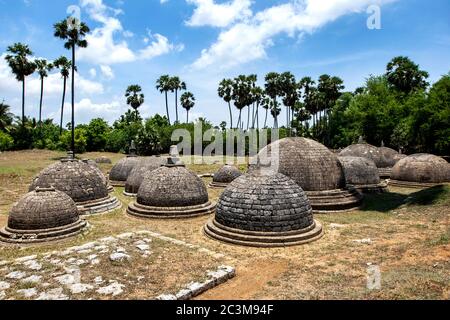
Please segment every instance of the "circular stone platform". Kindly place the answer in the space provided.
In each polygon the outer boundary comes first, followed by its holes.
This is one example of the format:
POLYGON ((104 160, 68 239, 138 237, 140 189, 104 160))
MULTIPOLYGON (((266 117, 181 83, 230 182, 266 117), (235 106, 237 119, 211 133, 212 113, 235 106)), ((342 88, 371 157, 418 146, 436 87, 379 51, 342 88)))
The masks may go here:
POLYGON ((209 221, 203 231, 211 238, 232 244, 257 247, 280 247, 304 244, 321 238, 323 234, 322 225, 314 220, 311 206, 303 190, 291 179, 279 173, 267 172, 263 173, 261 169, 254 169, 252 173, 239 177, 226 188, 218 203, 215 218, 209 221))
POLYGON ((110 172, 109 177, 110 184, 114 187, 125 187, 126 182, 131 172, 138 163, 139 163, 140 159, 135 156, 129 156, 123 159, 122 159, 112 168, 110 172))
POLYGON ((37 188, 48 188, 53 187, 65 193, 74 200, 81 215, 104 213, 120 208, 121 204, 116 197, 109 196, 108 191, 103 174, 82 161, 66 159, 51 165, 42 171, 34 180, 29 189, 31 191, 37 188))
POLYGON ((221 189, 226 188, 229 184, 242 175, 242 173, 234 166, 230 165, 226 165, 219 169, 218 172, 213 175, 213 180, 209 185, 210 188, 221 189))
POLYGON ((183 164, 176 159, 170 159, 166 164, 145 177, 138 191, 136 202, 130 205, 127 210, 129 214, 137 217, 162 219, 185 218, 211 214, 215 208, 215 204, 209 201, 207 189, 203 181, 193 172, 185 168, 183 164))
POLYGON ((57 191, 53 188, 42 189, 38 188, 36 190, 27 194, 15 204, 10 213, 8 220, 8 224, 5 228, 0 230, 0 241, 8 243, 19 244, 29 244, 59 240, 76 235, 82 232, 87 225, 86 221, 80 219, 78 210, 74 201, 67 195, 63 192, 57 191))
MULTIPOLYGON (((342 166, 335 154, 334 154, 323 145, 310 139, 302 138, 286 138, 275 142, 262 149, 258 156, 262 165, 271 165, 272 169, 289 177, 295 181, 306 193, 313 209, 314 213, 330 213, 358 209, 362 201, 363 196, 355 189, 347 187, 345 181, 345 177, 342 166)), ((254 169, 250 168, 250 172, 254 169)))
POLYGON ((353 185, 359 192, 366 193, 380 193, 387 192, 387 182, 382 182, 379 176, 378 169, 373 161, 366 158, 358 157, 338 157, 343 167, 347 185, 353 185))
POLYGON ((389 183, 389 185, 408 188, 428 188, 444 184, 450 182, 450 164, 442 158, 431 154, 414 154, 401 160, 393 167, 392 178, 389 183))
POLYGON ((150 157, 140 160, 139 162, 133 169, 127 179, 125 186, 124 195, 130 197, 136 197, 139 189, 146 176, 163 165, 163 161, 161 157, 150 157))

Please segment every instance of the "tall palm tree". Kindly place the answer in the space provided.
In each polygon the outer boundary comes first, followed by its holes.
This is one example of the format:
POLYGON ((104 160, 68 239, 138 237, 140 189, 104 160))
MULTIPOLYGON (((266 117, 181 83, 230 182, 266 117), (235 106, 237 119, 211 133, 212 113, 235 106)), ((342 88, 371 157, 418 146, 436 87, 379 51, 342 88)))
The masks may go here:
POLYGON ((262 100, 264 95, 264 91, 261 87, 255 86, 257 87, 252 88, 252 92, 253 100, 255 104, 255 113, 253 121, 252 128, 253 130, 255 127, 255 121, 256 123, 257 129, 259 129, 259 108, 261 105, 262 100))
POLYGON ((136 115, 136 118, 138 118, 138 108, 143 104, 145 100, 145 96, 142 92, 142 88, 138 85, 130 85, 127 89, 125 95, 127 99, 127 104, 131 106, 134 110, 136 115))
POLYGON ((233 84, 233 97, 234 103, 236 107, 239 111, 238 128, 243 129, 244 120, 242 122, 242 111, 245 107, 249 107, 252 103, 252 99, 251 90, 252 88, 248 80, 248 77, 244 75, 240 75, 234 79, 233 84))
POLYGON ((4 57, 12 71, 18 81, 22 82, 22 125, 26 124, 25 123, 25 97, 26 77, 34 73, 36 68, 35 63, 29 60, 29 56, 33 55, 33 53, 29 47, 30 46, 20 43, 16 43, 13 45, 8 47, 6 51, 10 53, 4 57))
POLYGON ((265 90, 267 94, 272 100, 271 107, 270 109, 271 113, 274 118, 274 123, 276 129, 278 126, 278 117, 280 113, 279 104, 277 100, 278 96, 282 95, 281 94, 280 83, 280 74, 279 74, 275 72, 271 72, 266 75, 265 79, 266 83, 265 84, 265 90))
POLYGON ((252 74, 248 76, 247 77, 247 81, 250 88, 250 91, 249 96, 250 94, 249 101, 248 110, 247 127, 247 131, 250 127, 250 116, 252 113, 253 121, 254 123, 255 113, 255 102, 253 94, 253 90, 256 86, 257 79, 257 75, 256 74, 252 74), (253 110, 251 110, 251 106, 253 106, 253 110))
POLYGON ((62 56, 54 61, 54 66, 60 70, 60 73, 63 78, 63 91, 61 109, 60 130, 60 136, 62 133, 63 123, 64 113, 64 109, 66 90, 66 86, 67 80, 70 74, 70 70, 72 66, 72 64, 70 60, 63 56, 62 56))
POLYGON ((72 65, 71 98, 72 111, 71 128, 72 133, 71 146, 72 151, 75 156, 75 81, 76 59, 76 47, 85 48, 88 46, 88 42, 84 39, 86 35, 90 30, 88 26, 74 17, 70 17, 66 19, 59 22, 54 25, 54 36, 61 39, 66 41, 64 45, 65 48, 72 51, 72 65))
POLYGON ((271 107, 273 100, 264 92, 261 99, 261 107, 266 110, 265 115, 264 126, 265 130, 267 128, 267 124, 269 109, 271 109, 271 107))
POLYGON ((3 102, 1 103, 0 104, 0 130, 3 131, 8 131, 8 127, 12 124, 14 116, 10 111, 10 106, 3 102))
POLYGON ((233 129, 233 115, 231 106, 231 102, 233 97, 233 80, 229 79, 223 79, 220 83, 219 85, 218 92, 219 97, 221 98, 228 104, 230 117, 230 129, 233 129))
POLYGON ((168 91, 172 90, 171 89, 171 83, 170 79, 171 79, 169 75, 162 75, 157 81, 156 89, 160 91, 161 93, 165 93, 166 111, 167 116, 169 123, 171 125, 170 116, 168 104, 168 91))
POLYGON ((178 76, 177 76, 170 78, 170 82, 171 92, 175 92, 175 102, 176 116, 176 120, 177 124, 179 122, 178 111, 178 91, 185 90, 186 90, 186 83, 182 81, 181 80, 178 76))
POLYGON ((53 64, 44 59, 39 59, 35 60, 36 70, 39 75, 41 83, 40 99, 39 110, 39 120, 38 122, 41 127, 42 125, 42 106, 43 102, 44 84, 44 80, 47 76, 48 78, 48 73, 52 71, 54 67, 53 64))
MULTIPOLYGON (((288 72, 284 72, 286 73, 281 74, 279 80, 280 92, 283 99, 283 103, 287 109, 286 118, 287 124, 287 128, 291 129, 291 114, 298 100, 298 95, 297 91, 298 87, 295 77, 292 73, 288 72)), ((291 133, 291 130, 288 131, 291 133)))
POLYGON ((312 116, 313 124, 313 128, 315 125, 315 116, 316 112, 315 105, 315 92, 316 90, 315 85, 315 81, 314 81, 309 77, 305 77, 300 80, 300 81, 298 85, 299 92, 299 96, 303 97, 304 108, 305 108, 308 113, 312 116))
POLYGON ((191 92, 185 92, 181 97, 180 101, 182 106, 187 112, 187 119, 186 123, 189 123, 189 111, 195 106, 195 102, 196 100, 194 96, 191 92))

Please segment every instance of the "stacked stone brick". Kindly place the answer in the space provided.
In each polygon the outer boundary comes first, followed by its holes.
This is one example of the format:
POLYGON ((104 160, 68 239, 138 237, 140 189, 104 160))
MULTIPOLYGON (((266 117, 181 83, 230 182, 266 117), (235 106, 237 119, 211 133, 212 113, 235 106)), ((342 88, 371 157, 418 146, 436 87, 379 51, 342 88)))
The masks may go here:
POLYGON ((282 174, 269 171, 265 172, 260 168, 256 168, 249 174, 238 178, 229 185, 221 196, 217 206, 215 219, 209 221, 205 228, 205 233, 215 239, 240 245, 263 247, 270 247, 294 245, 301 244, 315 240, 322 236, 322 226, 314 220, 311 206, 305 193, 293 180, 282 174))
POLYGON ((145 177, 138 191, 136 202, 129 206, 127 212, 131 215, 147 218, 180 218, 191 217, 210 214, 215 210, 215 204, 210 202, 206 186, 202 180, 193 172, 185 168, 183 164, 177 159, 170 157, 165 165, 153 171, 145 177))
POLYGON ((216 173, 214 174, 213 179, 209 186, 212 188, 226 188, 229 184, 242 175, 242 173, 235 166, 229 165, 225 165, 216 173))
POLYGON ((352 185, 359 191, 363 193, 381 193, 387 191, 387 183, 380 180, 378 169, 373 161, 366 158, 358 157, 338 157, 343 167, 347 185, 352 185))
POLYGON ((147 175, 152 173, 155 170, 159 168, 163 165, 163 161, 161 157, 148 157, 150 158, 145 158, 139 161, 139 162, 133 169, 128 177, 127 181, 126 181, 124 194, 130 197, 134 197, 136 196, 141 185, 147 175))
POLYGON ((409 188, 426 188, 444 184, 450 182, 450 164, 442 158, 431 154, 415 154, 401 160, 393 167, 392 178, 390 181, 390 185, 409 188))
POLYGON ((110 185, 109 181, 105 175, 103 173, 95 161, 87 159, 85 160, 83 160, 83 162, 89 165, 93 170, 97 171, 102 180, 107 188, 109 193, 110 193, 114 192, 114 188, 110 185))
POLYGON ((310 139, 302 138, 288 138, 279 140, 262 149, 257 158, 252 161, 254 163, 259 160, 262 165, 270 165, 274 171, 284 174, 292 179, 306 192, 315 213, 325 213, 350 210, 358 208, 362 200, 362 196, 355 188, 347 188, 343 168, 336 155, 321 144, 310 139))
POLYGON ((21 244, 44 242, 53 240, 57 240, 73 236, 81 232, 86 226, 86 222, 80 219, 79 212, 75 203, 70 197, 63 192, 50 188, 43 189, 37 188, 36 190, 29 193, 22 198, 13 207, 10 213, 7 226, 0 231, 0 241, 21 244))
POLYGON ((38 188, 54 188, 65 193, 74 200, 78 207, 81 214, 94 214, 107 212, 117 208, 121 205, 117 198, 110 196, 102 173, 94 169, 89 165, 81 161, 75 160, 62 160, 62 161, 49 166, 40 173, 34 180, 29 189, 32 191, 38 188))

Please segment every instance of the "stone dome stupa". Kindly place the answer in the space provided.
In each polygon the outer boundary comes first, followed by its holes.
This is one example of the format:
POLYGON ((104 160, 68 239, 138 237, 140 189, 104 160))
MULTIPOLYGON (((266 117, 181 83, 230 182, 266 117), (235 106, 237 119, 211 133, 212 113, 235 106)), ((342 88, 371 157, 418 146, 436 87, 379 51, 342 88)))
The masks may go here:
POLYGON ((133 140, 130 146, 129 155, 118 162, 114 165, 109 174, 109 178, 110 184, 114 187, 125 187, 126 182, 131 172, 134 168, 139 162, 139 158, 137 156, 134 142, 133 140))
POLYGON ((39 173, 32 183, 29 189, 31 192, 37 188, 54 188, 65 193, 74 200, 81 214, 93 214, 109 212, 121 206, 117 198, 109 195, 103 174, 86 163, 76 160, 66 159, 51 165, 39 173))
POLYGON ((226 188, 229 184, 242 175, 242 174, 239 169, 232 165, 226 165, 219 169, 213 176, 213 180, 208 187, 220 189, 222 188, 226 188))
POLYGON ((6 227, 0 230, 0 241, 7 243, 20 244, 29 244, 59 240, 79 234, 87 227, 87 222, 81 219, 75 202, 66 194, 53 188, 36 188, 36 190, 27 194, 18 201, 13 207, 8 218, 8 222, 6 227))
POLYGON ((347 185, 352 185, 359 191, 363 193, 382 193, 387 191, 387 183, 380 180, 378 169, 373 161, 366 158, 358 157, 339 157, 339 161, 340 161, 343 167, 347 185))
POLYGON ((392 169, 396 164, 398 162, 402 159, 406 158, 407 156, 403 154, 401 154, 393 149, 384 146, 384 143, 383 146, 379 148, 379 150, 381 157, 381 161, 379 169, 379 174, 381 178, 386 178, 386 179, 390 178, 392 173, 392 169))
POLYGON ((130 204, 127 210, 128 214, 139 217, 148 218, 164 219, 177 218, 185 218, 211 214, 215 208, 215 203, 210 202, 206 186, 202 179, 198 177, 195 173, 187 169, 184 164, 178 157, 178 151, 172 146, 171 154, 163 166, 153 171, 145 177, 139 189, 136 200, 133 204, 130 204))
POLYGON ((136 197, 136 196, 141 185, 147 175, 148 174, 161 167, 165 163, 161 157, 150 157, 141 159, 138 163, 133 169, 127 179, 125 186, 124 195, 131 197, 136 197))
MULTIPOLYGON (((336 155, 323 145, 313 140, 305 138, 286 138, 274 142, 261 150, 258 157, 262 165, 270 165, 274 171, 285 175, 292 179, 306 192, 315 213, 325 213, 345 211, 356 209, 359 207, 362 201, 362 196, 356 189, 346 186, 344 171, 336 155)), ((254 169, 250 168, 250 172, 254 169)))
POLYGON ((90 166, 91 166, 91 168, 97 171, 102 178, 103 181, 108 190, 109 194, 110 193, 114 192, 114 188, 110 185, 109 181, 105 175, 103 173, 100 168, 94 160, 86 159, 84 160, 82 160, 82 161, 90 166))
POLYGON ((251 173, 242 176, 233 181, 225 190, 221 196, 217 206, 215 218, 209 221, 204 229, 205 234, 211 238, 232 244, 257 247, 280 247, 304 244, 321 238, 323 234, 322 224, 314 220, 312 208, 306 194, 293 180, 282 174, 273 172, 269 169, 258 167, 252 169, 251 173))
POLYGON ((427 188, 432 187, 450 182, 450 164, 442 158, 431 154, 414 154, 399 161, 394 167, 392 171, 392 176, 389 184, 393 186, 411 188, 427 188))

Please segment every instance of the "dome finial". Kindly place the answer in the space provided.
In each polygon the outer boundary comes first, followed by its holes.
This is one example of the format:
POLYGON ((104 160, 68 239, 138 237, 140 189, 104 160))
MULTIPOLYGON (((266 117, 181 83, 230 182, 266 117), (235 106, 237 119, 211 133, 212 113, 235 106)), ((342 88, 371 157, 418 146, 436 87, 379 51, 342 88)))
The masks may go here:
POLYGON ((129 157, 136 157, 137 155, 137 149, 135 143, 135 142, 133 139, 130 144, 129 151, 129 157))
POLYGON ((185 167, 185 165, 183 161, 179 158, 179 151, 177 146, 176 145, 172 145, 170 149, 169 157, 168 157, 164 166, 169 167, 185 167))

